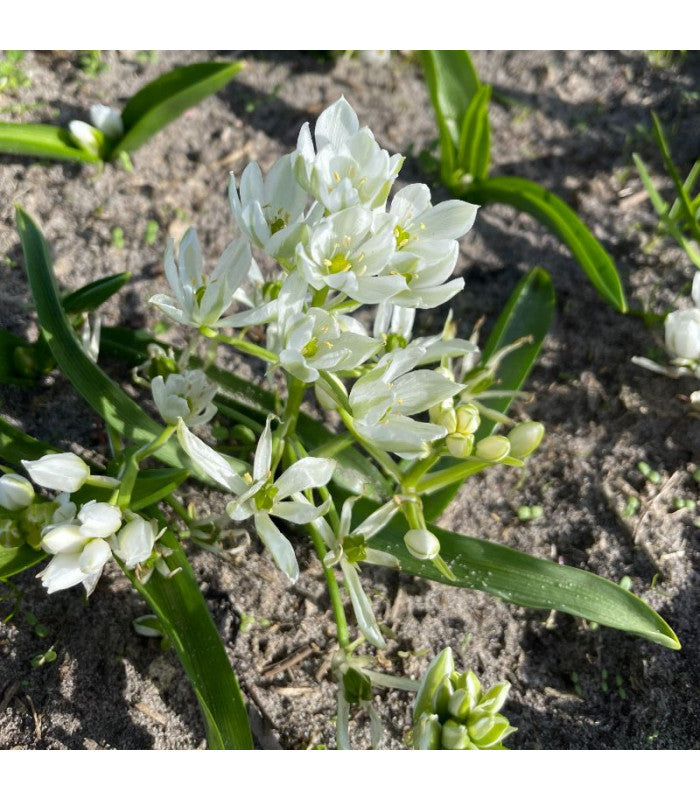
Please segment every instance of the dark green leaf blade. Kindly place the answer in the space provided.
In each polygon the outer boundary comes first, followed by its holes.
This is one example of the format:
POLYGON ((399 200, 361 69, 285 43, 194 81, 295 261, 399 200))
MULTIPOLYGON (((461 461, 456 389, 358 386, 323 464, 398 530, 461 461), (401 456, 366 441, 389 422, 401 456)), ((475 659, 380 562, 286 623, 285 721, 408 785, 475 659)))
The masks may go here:
POLYGON ((16 469, 21 469, 21 460, 36 460, 47 454, 59 452, 56 449, 21 431, 0 416, 0 458, 16 469))
POLYGON ((570 249, 601 296, 619 311, 627 312, 627 304, 621 282, 612 258, 578 216, 563 200, 532 181, 515 177, 491 177, 470 186, 461 193, 462 197, 470 202, 482 205, 494 202, 508 204, 531 215, 547 227, 570 249))
MULTIPOLYGON (((522 387, 535 362, 550 326, 555 304, 555 297, 551 279, 544 269, 536 267, 524 276, 516 286, 498 319, 483 349, 482 359, 486 361, 498 350, 525 336, 531 336, 532 340, 505 356, 498 370, 499 390, 516 391, 522 387)), ((428 520, 434 520, 445 510, 464 481, 460 481, 425 498, 425 513, 428 520)), ((511 397, 484 400, 484 404, 502 413, 506 412, 511 402, 511 397)), ((495 422, 484 418, 477 434, 477 440, 490 435, 495 427, 495 422)), ((461 463, 453 458, 442 458, 432 473, 461 463)))
POLYGON ((222 642, 191 567, 176 537, 168 530, 160 541, 174 552, 166 560, 172 570, 180 570, 174 577, 166 578, 155 572, 146 584, 141 584, 130 570, 126 572, 135 587, 148 603, 161 622, 176 651, 196 693, 206 724, 209 749, 254 749, 246 710, 239 686, 222 642))
POLYGON ((111 154, 112 159, 124 151, 128 152, 136 150, 157 132, 176 119, 185 111, 225 86, 242 67, 241 62, 204 62, 177 68, 161 76, 143 88, 127 102, 121 114, 125 132, 121 140, 116 143, 111 154))
POLYGON ((0 580, 12 577, 36 565, 46 558, 47 554, 41 550, 35 550, 27 544, 24 544, 19 547, 13 548, 7 548, 0 546, 0 580))
POLYGON ((401 521, 393 521, 385 529, 371 539, 372 547, 394 555, 404 571, 424 578, 482 591, 521 606, 557 610, 642 637, 672 649, 681 649, 677 636, 664 620, 641 599, 612 582, 589 572, 537 558, 502 545, 429 526, 441 542, 440 553, 458 580, 450 583, 429 561, 419 561, 409 555, 402 541, 407 526, 401 521))
MULTIPOLYGON (((47 245, 35 222, 23 209, 17 207, 16 218, 24 253, 26 268, 40 324, 57 363, 78 392, 113 429, 134 443, 142 445, 150 442, 162 432, 162 427, 149 416, 86 355, 77 342, 61 305, 51 267, 47 245)), ((157 458, 172 466, 191 469, 193 475, 206 482, 212 482, 183 452, 172 438, 168 443, 158 450, 157 458)), ((231 462, 242 469, 248 465, 231 462)))
POLYGON ((100 161, 100 159, 75 146, 72 142, 69 132, 62 128, 53 125, 0 122, 0 152, 45 159, 69 160, 95 163, 100 161))
POLYGON ((131 273, 126 271, 98 279, 64 296, 61 302, 65 313, 81 313, 94 311, 122 288, 131 279, 131 273))
POLYGON ((467 51, 457 50, 421 50, 421 60, 426 82, 434 109, 439 129, 447 133, 455 151, 458 149, 463 117, 481 84, 467 51))

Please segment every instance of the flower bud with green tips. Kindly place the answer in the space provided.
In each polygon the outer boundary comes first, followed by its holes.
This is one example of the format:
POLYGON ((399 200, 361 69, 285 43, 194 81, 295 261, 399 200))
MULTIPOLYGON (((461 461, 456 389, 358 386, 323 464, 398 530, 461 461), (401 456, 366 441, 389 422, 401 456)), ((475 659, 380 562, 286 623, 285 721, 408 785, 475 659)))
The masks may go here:
POLYGON ((455 672, 453 654, 449 646, 436 656, 429 666, 418 687, 413 714, 413 749, 446 749, 450 750, 483 749, 505 749, 502 742, 508 735, 516 730, 499 711, 505 702, 510 686, 507 682, 501 683, 484 692, 476 675, 470 670, 464 673, 455 672))
POLYGON ((404 543, 407 549, 412 556, 420 560, 431 560, 438 556, 440 549, 440 543, 436 536, 426 529, 411 529, 404 536, 404 543))
POLYGON ((528 421, 517 425, 509 432, 507 437, 510 443, 510 455, 516 458, 521 459, 530 455, 540 444, 544 435, 545 429, 541 423, 534 421, 528 421))
POLYGON ((502 460, 508 456, 511 449, 511 445, 509 439, 503 436, 495 435, 486 437, 477 443, 475 451, 475 455, 479 458, 488 461, 497 462, 502 460))

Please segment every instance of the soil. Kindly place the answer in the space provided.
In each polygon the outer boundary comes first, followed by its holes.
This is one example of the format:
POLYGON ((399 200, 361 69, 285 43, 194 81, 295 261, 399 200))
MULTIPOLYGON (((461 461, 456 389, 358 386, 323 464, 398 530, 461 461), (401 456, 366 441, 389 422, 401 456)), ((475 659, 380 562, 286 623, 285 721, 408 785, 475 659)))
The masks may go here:
MULTIPOLYGON (((514 749, 559 748, 687 749, 700 746, 697 511, 673 509, 674 497, 699 498, 692 472, 700 465, 700 427, 683 402, 694 384, 653 374, 630 363, 633 355, 646 355, 661 339, 636 316, 620 314, 601 300, 567 250, 538 223, 506 206, 480 209, 474 229, 464 240, 458 269, 467 286, 452 304, 462 337, 483 314, 490 327, 519 277, 536 264, 551 272, 557 292, 556 317, 527 387, 535 399, 513 411, 544 422, 548 436, 523 471, 495 468, 468 481, 442 520, 442 526, 508 545, 619 581, 627 575, 634 591, 661 613, 676 632, 684 648, 676 653, 620 632, 592 626, 563 614, 520 609, 478 592, 449 588, 379 568, 362 570, 378 617, 395 632, 380 665, 416 679, 437 650, 452 645, 459 667, 475 669, 485 683, 507 680, 513 684, 506 712, 518 731, 507 743, 514 749), (540 504, 544 515, 528 523, 518 522, 517 508, 540 504), (643 459, 661 474, 660 484, 649 484, 636 467, 643 459), (623 510, 629 496, 639 497, 639 512, 627 518, 623 510)), ((166 238, 196 224, 207 256, 214 260, 235 233, 226 198, 228 174, 257 159, 264 169, 295 145, 298 128, 343 93, 386 149, 408 155, 400 182, 431 181, 424 154, 434 152, 436 128, 418 64, 401 52, 380 64, 310 53, 156 53, 155 61, 133 51, 103 53, 106 70, 93 77, 80 70, 77 52, 28 52, 21 65, 32 81, 13 95, 0 93, 0 118, 66 124, 97 101, 120 107, 137 88, 173 66, 213 58, 242 58, 245 68, 228 87, 185 114, 133 155, 134 172, 0 156, 0 324, 21 335, 36 336, 12 206, 18 201, 37 219, 51 247, 58 284, 67 290, 126 268, 134 274, 126 289, 106 306, 105 323, 141 327, 159 320, 146 299, 166 287, 161 262, 166 238), (144 242, 148 221, 159 224, 155 243, 144 242), (114 228, 123 230, 123 247, 115 246, 114 228)), ((638 52, 476 52, 478 74, 492 85, 492 172, 532 178, 570 203, 614 257, 632 305, 660 313, 686 303, 693 267, 672 240, 655 238, 655 217, 630 157, 640 151, 660 187, 668 187, 651 135, 650 110, 656 110, 670 135, 674 157, 685 175, 700 149, 700 62, 695 54, 665 58, 638 52)), ((79 588, 47 596, 31 571, 13 580, 22 600, 17 615, 0 626, 0 748, 203 748, 204 731, 194 695, 174 653, 134 634, 131 621, 148 610, 117 569, 108 570, 88 603, 79 588), (52 646, 59 657, 42 667, 31 667, 31 659, 52 646), (44 626, 39 637, 28 612, 44 626)), ((242 556, 228 561, 196 549, 191 558, 249 705, 258 745, 263 748, 334 747, 335 687, 327 666, 334 647, 332 619, 318 563, 303 539, 294 541, 303 575, 291 589, 254 538, 242 556), (274 666, 295 652, 301 657, 287 670, 274 666)), ((105 452, 103 428, 62 376, 54 373, 33 389, 0 387, 2 415, 41 439, 97 457, 105 452)), ((410 699, 398 691, 377 691, 376 705, 386 729, 384 747, 403 748, 410 725, 410 699)), ((223 507, 224 497, 192 488, 187 496, 202 509, 223 507)), ((419 316, 424 332, 438 330, 445 308, 419 316)), ((357 745, 367 745, 366 719, 359 715, 352 726, 357 745)), ((256 366, 231 362, 245 374, 263 375, 256 366)), ((110 373, 126 382, 126 371, 107 363, 110 373)), ((448 196, 435 184, 434 198, 448 196)))

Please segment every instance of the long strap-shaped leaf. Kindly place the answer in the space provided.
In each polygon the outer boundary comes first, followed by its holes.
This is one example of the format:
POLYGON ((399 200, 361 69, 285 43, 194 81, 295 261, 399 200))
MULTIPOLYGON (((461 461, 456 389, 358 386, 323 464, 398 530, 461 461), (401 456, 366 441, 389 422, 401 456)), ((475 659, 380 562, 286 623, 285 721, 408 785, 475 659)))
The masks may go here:
POLYGON ((88 153, 73 144, 68 131, 53 125, 0 122, 0 152, 40 158, 47 158, 88 162, 100 162, 99 158, 88 153))
POLYGON ((132 572, 126 573, 135 587, 158 616, 180 659, 196 694, 205 720, 209 749, 253 749, 253 744, 247 714, 239 686, 212 618, 191 567, 174 535, 168 530, 160 541, 164 545, 173 549, 173 554, 167 558, 168 566, 181 571, 173 577, 167 579, 155 572, 145 585, 136 580, 132 572))
POLYGON ((242 67, 241 62, 205 62, 180 67, 161 76, 143 88, 126 103, 121 115, 125 131, 121 140, 116 143, 111 158, 123 151, 134 151, 157 132, 181 115, 186 110, 225 86, 242 67))
MULTIPOLYGON (((531 337, 531 341, 523 344, 504 358, 498 370, 498 390, 516 391, 521 388, 534 364, 551 323, 555 300, 554 290, 548 274, 543 268, 536 267, 524 276, 516 286, 500 315, 483 349, 483 359, 487 360, 498 350, 525 336, 531 337)), ((459 480, 424 499, 425 510, 428 520, 436 519, 447 507, 464 481, 459 480)), ((484 400, 484 403, 502 413, 506 412, 511 402, 511 397, 484 400)), ((494 421, 484 418, 477 434, 478 439, 491 434, 495 426, 494 421)), ((428 475, 462 463, 452 458, 443 458, 428 475)))
POLYGON ((569 206, 561 199, 534 182, 518 177, 491 177, 473 184, 462 193, 463 198, 476 204, 505 203, 529 214, 546 226, 568 247, 602 297, 621 312, 627 312, 627 304, 621 282, 612 258, 569 206))
MULTIPOLYGON (((147 444, 161 433, 162 427, 149 416, 86 355, 77 342, 61 304, 56 286, 46 242, 34 220, 19 206, 16 211, 16 219, 24 254, 26 269, 36 308, 38 319, 57 364, 79 393, 112 428, 135 444, 147 444)), ((210 482, 206 475, 186 457, 175 441, 172 439, 156 453, 159 459, 173 466, 189 468, 200 479, 210 482)), ((242 463, 236 462, 236 466, 245 467, 242 463)))
MULTIPOLYGON (((557 610, 642 637, 672 649, 680 649, 678 638, 665 621, 641 599, 614 583, 589 572, 537 558, 501 545, 429 526, 441 543, 440 553, 457 578, 454 582, 448 581, 430 562, 416 560, 408 554, 402 540, 406 529, 405 523, 395 517, 393 522, 371 540, 372 547, 394 555, 399 561, 402 570, 421 577, 466 588, 480 590, 520 606, 557 610)), ((366 516, 371 506, 363 501, 356 506, 358 515, 366 516)))

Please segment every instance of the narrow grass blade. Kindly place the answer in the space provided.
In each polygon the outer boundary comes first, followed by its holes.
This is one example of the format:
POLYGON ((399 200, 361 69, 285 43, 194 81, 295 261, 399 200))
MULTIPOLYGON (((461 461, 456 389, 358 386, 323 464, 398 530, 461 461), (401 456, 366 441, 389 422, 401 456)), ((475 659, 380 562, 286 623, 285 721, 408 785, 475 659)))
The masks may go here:
POLYGON ((173 645, 193 687, 205 720, 209 749, 254 749, 246 710, 239 686, 218 632, 199 587, 197 579, 175 536, 168 530, 160 541, 173 551, 166 561, 172 571, 179 570, 173 577, 165 578, 156 571, 146 584, 141 584, 130 570, 125 573, 156 614, 173 645))
POLYGON ((0 122, 0 152, 9 154, 34 157, 40 159, 52 159, 78 161, 95 163, 101 160, 97 157, 92 155, 74 145, 68 131, 54 125, 0 122))
POLYGON ((121 272, 89 283, 79 289, 64 296, 61 301, 65 313, 80 313, 94 311, 122 288, 131 278, 131 272, 121 272))
POLYGON ((205 98, 224 87, 242 67, 242 62, 204 62, 177 68, 161 76, 143 88, 126 103, 121 115, 125 131, 124 136, 113 148, 110 158, 115 158, 121 152, 129 152, 134 151, 160 130, 183 114, 183 112, 199 103, 205 98))
MULTIPOLYGON (((372 547, 391 554, 397 558, 403 571, 428 579, 485 592, 520 606, 557 610, 609 627, 625 631, 672 649, 680 649, 678 638, 665 621, 641 599, 614 583, 589 572, 540 559, 501 545, 429 526, 441 543, 441 555, 456 577, 456 581, 449 581, 428 561, 419 561, 409 555, 402 541, 407 525, 397 517, 386 528, 372 538, 372 547)), ((369 504, 358 504, 358 515, 368 514, 369 504)))
POLYGON ((581 265, 592 283, 603 298, 620 311, 627 312, 627 305, 620 279, 612 258, 569 206, 558 197, 532 181, 515 177, 492 177, 471 186, 462 193, 463 198, 471 202, 482 205, 494 202, 510 205, 529 214, 546 226, 565 244, 581 265))

